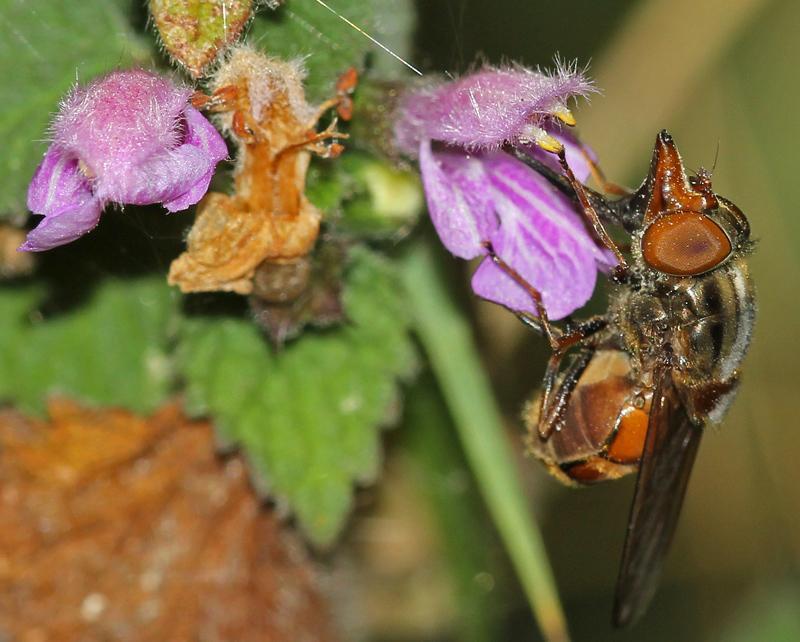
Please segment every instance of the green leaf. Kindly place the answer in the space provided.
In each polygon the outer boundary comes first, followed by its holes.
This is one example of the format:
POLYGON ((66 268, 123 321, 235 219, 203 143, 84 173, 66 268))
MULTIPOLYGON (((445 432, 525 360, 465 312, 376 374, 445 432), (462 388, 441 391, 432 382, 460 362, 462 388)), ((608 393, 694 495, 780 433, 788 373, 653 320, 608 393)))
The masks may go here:
POLYGON ((391 420, 398 404, 398 378, 409 376, 414 366, 414 352, 407 331, 408 318, 399 284, 389 265, 367 250, 354 250, 346 275, 344 302, 348 321, 338 327, 316 333, 308 332, 275 354, 252 322, 233 318, 186 318, 178 351, 179 366, 186 381, 187 406, 192 414, 211 414, 224 439, 241 444, 255 470, 256 477, 273 497, 288 504, 311 539, 320 546, 328 545, 339 532, 352 504, 352 484, 376 479, 380 462, 379 428, 391 420))
POLYGON ((41 299, 41 291, 34 288, 0 288, 0 352, 3 356, 3 366, 0 370, 0 397, 10 400, 26 412, 41 413, 48 395, 56 393, 103 405, 119 405, 138 411, 150 411, 166 398, 172 380, 167 352, 168 333, 175 295, 160 279, 133 281, 109 280, 97 291, 89 302, 70 312, 45 320, 37 310, 37 304, 41 299))
MULTIPOLYGON (((352 66, 362 70, 367 52, 375 52, 376 67, 385 75, 399 74, 407 71, 405 67, 349 24, 314 0, 288 0, 276 10, 265 9, 256 17, 248 40, 271 55, 287 58, 304 57, 308 71, 307 92, 312 99, 321 100, 333 94, 335 82, 340 74, 352 66)), ((414 23, 414 9, 411 0, 324 0, 328 6, 403 58, 407 58, 410 50, 414 23)))
POLYGON ((46 147, 48 120, 57 108, 60 99, 76 80, 84 82, 106 71, 143 61, 150 51, 145 42, 134 33, 128 14, 132 4, 127 0, 84 0, 80 2, 54 2, 50 0, 0 0, 0 77, 4 79, 0 89, 0 138, 3 142, 3 151, 0 155, 0 218, 22 214, 25 210, 25 197, 27 185, 46 147))
POLYGON ((172 58, 181 65, 195 78, 200 77, 207 68, 227 46, 235 42, 250 17, 253 3, 249 0, 223 0, 219 2, 208 2, 208 0, 150 0, 149 5, 151 14, 164 46, 172 58))

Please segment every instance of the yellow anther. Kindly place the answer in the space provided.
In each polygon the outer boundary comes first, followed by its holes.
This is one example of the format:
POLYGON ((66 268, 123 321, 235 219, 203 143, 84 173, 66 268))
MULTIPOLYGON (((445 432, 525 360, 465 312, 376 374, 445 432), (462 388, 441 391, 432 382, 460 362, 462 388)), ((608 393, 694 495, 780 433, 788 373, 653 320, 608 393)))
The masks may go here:
POLYGON ((559 106, 552 112, 555 117, 559 120, 566 125, 571 127, 576 125, 576 120, 574 116, 568 108, 564 106, 559 106))
POLYGON ((559 153, 563 148, 562 143, 552 136, 546 133, 542 130, 541 134, 535 138, 534 143, 545 151, 553 153, 559 153))

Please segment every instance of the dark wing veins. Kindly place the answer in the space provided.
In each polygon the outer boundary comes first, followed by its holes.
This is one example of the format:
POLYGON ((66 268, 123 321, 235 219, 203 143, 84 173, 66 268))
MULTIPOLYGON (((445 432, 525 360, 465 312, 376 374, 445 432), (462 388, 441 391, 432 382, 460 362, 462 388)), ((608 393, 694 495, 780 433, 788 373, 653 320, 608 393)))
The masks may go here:
POLYGON ((656 370, 655 389, 651 408, 647 434, 631 508, 616 590, 613 618, 614 626, 628 626, 641 617, 654 595, 661 573, 664 560, 673 536, 702 432, 702 427, 691 422, 672 382, 671 369, 660 365, 656 370))

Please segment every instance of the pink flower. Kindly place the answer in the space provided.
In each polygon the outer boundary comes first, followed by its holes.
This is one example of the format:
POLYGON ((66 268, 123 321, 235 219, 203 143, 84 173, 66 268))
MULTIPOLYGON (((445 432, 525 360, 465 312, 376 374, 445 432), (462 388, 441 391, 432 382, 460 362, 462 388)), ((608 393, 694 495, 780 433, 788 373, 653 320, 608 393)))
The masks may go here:
POLYGON ((32 179, 28 191, 28 209, 45 217, 28 235, 20 251, 43 251, 75 240, 95 227, 106 204, 110 202, 141 205, 160 203, 170 212, 182 210, 198 202, 206 192, 218 162, 227 156, 226 143, 208 120, 188 102, 192 91, 150 71, 130 70, 111 73, 83 87, 76 86, 62 102, 52 125, 53 141, 32 179))
MULTIPOLYGON (((574 68, 560 68, 552 75, 515 67, 502 69, 486 68, 457 80, 406 94, 401 102, 395 127, 396 144, 401 151, 418 158, 431 219, 443 244, 455 255, 468 260, 487 253, 484 243, 490 243, 498 255, 541 292, 547 312, 553 320, 565 317, 588 301, 594 289, 598 269, 607 269, 615 264, 612 255, 596 244, 574 203, 539 174, 504 150, 508 145, 519 148, 560 172, 556 158, 545 150, 554 151, 563 146, 577 180, 585 181, 589 174, 591 153, 562 125, 575 123, 566 105, 569 98, 593 91, 590 83, 574 68)), ((481 263, 471 280, 474 293, 516 311, 536 314, 536 307, 528 294, 487 257, 481 263)))

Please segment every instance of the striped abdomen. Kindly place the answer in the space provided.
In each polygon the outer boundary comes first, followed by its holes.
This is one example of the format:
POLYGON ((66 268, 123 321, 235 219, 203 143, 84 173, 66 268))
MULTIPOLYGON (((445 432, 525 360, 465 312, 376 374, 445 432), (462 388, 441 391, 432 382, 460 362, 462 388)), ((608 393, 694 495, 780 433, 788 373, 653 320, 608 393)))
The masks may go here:
POLYGON ((738 258, 709 274, 689 280, 684 287, 679 286, 670 300, 671 316, 677 322, 672 332, 672 348, 679 359, 678 368, 672 374, 691 416, 697 423, 707 418, 715 422, 720 421, 732 398, 738 382, 738 369, 750 343, 755 317, 754 291, 744 259, 738 258))

